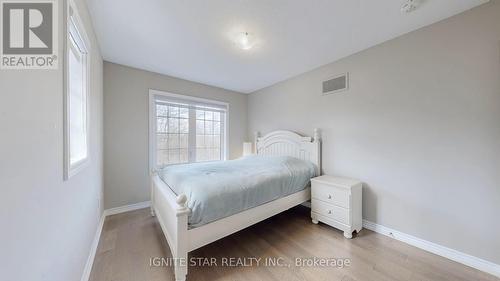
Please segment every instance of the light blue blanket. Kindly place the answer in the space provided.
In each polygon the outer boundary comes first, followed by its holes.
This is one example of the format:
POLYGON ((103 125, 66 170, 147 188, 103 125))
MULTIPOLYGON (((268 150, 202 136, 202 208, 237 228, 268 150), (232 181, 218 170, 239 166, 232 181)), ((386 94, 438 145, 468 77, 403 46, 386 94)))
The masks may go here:
POLYGON ((254 156, 242 157, 236 160, 178 165, 169 166, 159 171, 159 176, 177 195, 184 194, 188 197, 188 206, 192 211, 189 217, 189 224, 191 228, 197 227, 277 199, 302 190, 309 185, 310 178, 315 177, 315 169, 314 164, 292 157, 254 156))

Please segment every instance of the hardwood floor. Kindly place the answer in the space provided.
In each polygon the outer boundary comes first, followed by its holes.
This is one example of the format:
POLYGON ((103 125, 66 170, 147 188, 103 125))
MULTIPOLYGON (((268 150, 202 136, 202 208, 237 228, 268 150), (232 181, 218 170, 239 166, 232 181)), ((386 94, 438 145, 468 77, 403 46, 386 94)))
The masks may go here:
MULTIPOLYGON (((189 258, 202 258, 190 261, 213 261, 219 266, 189 266, 188 281, 201 280, 205 281, 262 280, 291 281, 296 280, 387 281, 392 280, 425 281, 429 280, 444 281, 454 280, 461 281, 500 281, 500 279, 365 229, 352 240, 345 239, 342 232, 323 224, 315 225, 310 222, 309 209, 300 206, 295 208, 192 252, 189 258), (295 258, 313 258, 316 257, 347 259, 351 264, 342 268, 333 266, 314 267, 310 266, 295 266, 295 258), (231 266, 229 258, 236 258, 231 261, 246 261, 247 265, 231 266), (265 266, 263 261, 275 261, 282 266, 265 266), (256 258, 261 258, 259 266, 256 265, 256 258)), ((173 267, 164 264, 160 266, 151 266, 152 261, 167 263, 170 251, 156 218, 151 217, 148 208, 107 217, 105 222, 91 274, 90 281, 160 281, 174 280, 173 267)))

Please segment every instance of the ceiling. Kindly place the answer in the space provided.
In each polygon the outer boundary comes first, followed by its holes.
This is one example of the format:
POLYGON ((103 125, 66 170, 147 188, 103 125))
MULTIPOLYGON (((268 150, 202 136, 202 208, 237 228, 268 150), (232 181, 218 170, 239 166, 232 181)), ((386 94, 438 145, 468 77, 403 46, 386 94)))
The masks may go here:
POLYGON ((422 0, 419 8, 412 13, 404 14, 399 11, 405 0, 194 0, 87 0, 102 53, 105 60, 244 93, 249 93, 342 58, 388 40, 459 13, 484 3, 489 0, 422 0), (232 41, 237 32, 250 32, 257 40, 257 45, 249 51, 239 49, 232 41))

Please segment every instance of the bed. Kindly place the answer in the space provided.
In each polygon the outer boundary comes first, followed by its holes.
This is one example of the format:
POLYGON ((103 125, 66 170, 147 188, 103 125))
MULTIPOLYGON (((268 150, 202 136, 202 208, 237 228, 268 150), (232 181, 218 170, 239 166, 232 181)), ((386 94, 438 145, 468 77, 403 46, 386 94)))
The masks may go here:
POLYGON ((177 281, 186 280, 188 268, 188 252, 192 251, 309 200, 310 194, 309 179, 315 175, 319 175, 321 170, 321 146, 319 130, 315 128, 313 137, 305 137, 289 131, 274 131, 262 137, 257 132, 255 136, 256 156, 249 156, 241 159, 222 162, 206 163, 198 163, 186 165, 171 166, 161 170, 153 170, 151 176, 151 214, 157 218, 169 245, 175 262, 175 277, 177 281), (196 192, 202 184, 204 192, 196 192))

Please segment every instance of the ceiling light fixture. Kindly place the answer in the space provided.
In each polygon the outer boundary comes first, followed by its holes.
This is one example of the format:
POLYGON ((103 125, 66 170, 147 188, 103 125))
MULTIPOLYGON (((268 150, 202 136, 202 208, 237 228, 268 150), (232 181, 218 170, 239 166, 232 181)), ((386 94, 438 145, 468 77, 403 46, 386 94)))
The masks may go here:
POLYGON ((254 47, 255 45, 255 41, 253 35, 247 32, 240 32, 236 37, 235 43, 239 46, 238 47, 244 50, 248 50, 254 47))
POLYGON ((401 10, 402 13, 410 13, 417 9, 418 5, 418 1, 416 0, 407 0, 407 2, 402 5, 401 10))

